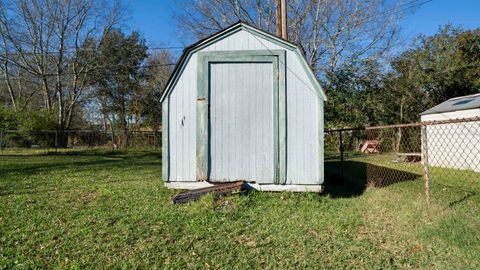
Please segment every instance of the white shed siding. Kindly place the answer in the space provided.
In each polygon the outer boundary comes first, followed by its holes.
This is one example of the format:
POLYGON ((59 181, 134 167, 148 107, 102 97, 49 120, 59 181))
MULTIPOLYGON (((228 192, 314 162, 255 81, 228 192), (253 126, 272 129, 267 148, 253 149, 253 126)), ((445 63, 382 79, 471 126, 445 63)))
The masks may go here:
MULTIPOLYGON (((241 30, 200 50, 201 51, 267 50, 286 50, 287 128, 287 184, 319 184, 319 179, 323 179, 323 173, 319 168, 319 162, 323 162, 323 143, 319 146, 317 141, 324 141, 319 136, 319 117, 323 117, 323 108, 319 107, 317 94, 315 86, 311 83, 302 63, 295 52, 260 37, 254 35, 245 30, 241 30)), ((170 106, 169 119, 170 135, 170 162, 169 181, 196 181, 196 125, 197 53, 193 53, 177 82, 169 98, 170 106)))
POLYGON ((256 36, 246 31, 242 30, 222 39, 211 45, 207 47, 202 49, 201 51, 217 51, 252 50, 269 50, 284 49, 284 48, 276 44, 269 41, 256 36))
POLYGON ((169 165, 169 181, 195 181, 196 175, 196 128, 197 124, 196 113, 197 106, 196 102, 197 94, 197 74, 196 66, 190 63, 196 63, 196 55, 193 55, 178 81, 168 100, 169 104, 169 136, 170 140, 169 155, 170 160, 169 165))
POLYGON ((287 184, 318 184, 319 180, 318 150, 317 148, 319 132, 318 125, 318 97, 314 87, 310 82, 307 75, 303 69, 302 64, 293 52, 288 52, 287 55, 287 184))
MULTIPOLYGON (((437 125, 430 125, 426 126, 426 132, 428 153, 428 162, 430 166, 472 170, 480 172, 480 133, 477 128, 479 123, 473 122, 467 122, 465 123, 453 123, 437 125)), ((480 117, 480 109, 469 110, 426 115, 421 116, 422 121, 437 121, 476 117, 480 117)))

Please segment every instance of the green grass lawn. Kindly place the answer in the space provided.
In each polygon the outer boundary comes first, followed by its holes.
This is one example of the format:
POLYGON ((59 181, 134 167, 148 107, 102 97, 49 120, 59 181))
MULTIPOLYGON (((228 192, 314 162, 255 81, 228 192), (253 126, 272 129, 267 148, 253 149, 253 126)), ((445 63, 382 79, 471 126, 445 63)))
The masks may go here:
POLYGON ((256 268, 297 269, 302 268, 349 268, 478 269, 480 265, 480 198, 474 191, 480 191, 478 184, 468 186, 470 190, 457 191, 450 187, 446 188, 439 184, 452 184, 452 179, 437 179, 438 187, 432 185, 434 198, 431 206, 427 207, 423 194, 422 180, 399 182, 382 188, 363 188, 361 176, 362 160, 351 160, 347 167, 351 173, 350 180, 340 183, 329 183, 324 195, 297 193, 265 193, 255 192, 227 197, 217 201, 211 195, 187 205, 172 205, 171 198, 176 192, 164 188, 161 179, 160 154, 152 152, 98 152, 70 152, 53 155, 0 155, 0 268, 102 268, 233 269, 256 268))

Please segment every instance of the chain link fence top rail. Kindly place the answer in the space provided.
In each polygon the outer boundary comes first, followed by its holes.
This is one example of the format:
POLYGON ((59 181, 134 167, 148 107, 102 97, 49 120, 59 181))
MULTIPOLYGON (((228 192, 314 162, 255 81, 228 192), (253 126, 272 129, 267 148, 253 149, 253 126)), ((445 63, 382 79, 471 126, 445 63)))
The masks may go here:
POLYGON ((20 150, 30 152, 53 152, 66 149, 104 149, 108 150, 127 149, 147 149, 156 150, 161 148, 161 131, 131 131, 127 130, 111 131, 85 130, 67 130, 63 131, 51 130, 44 130, 23 132, 15 130, 0 130, 0 149, 3 154, 14 153, 20 150))

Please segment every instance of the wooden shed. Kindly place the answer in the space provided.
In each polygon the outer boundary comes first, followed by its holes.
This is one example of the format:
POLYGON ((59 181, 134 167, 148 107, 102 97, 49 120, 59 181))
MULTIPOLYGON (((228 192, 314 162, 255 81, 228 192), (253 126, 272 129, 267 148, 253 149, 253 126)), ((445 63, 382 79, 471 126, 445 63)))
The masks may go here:
POLYGON ((427 125, 425 129, 424 139, 422 143, 427 150, 428 162, 429 165, 438 167, 471 170, 480 172, 480 121, 463 121, 467 119, 480 119, 480 94, 452 98, 422 113, 421 114, 421 122, 442 121, 446 123, 441 124, 427 125))
POLYGON ((275 191, 320 191, 324 180, 323 133, 323 107, 326 96, 305 58, 302 50, 294 44, 244 23, 239 22, 184 49, 162 96, 163 129, 162 145, 162 176, 167 187, 185 189, 205 187, 217 182, 247 181, 254 189, 275 191))

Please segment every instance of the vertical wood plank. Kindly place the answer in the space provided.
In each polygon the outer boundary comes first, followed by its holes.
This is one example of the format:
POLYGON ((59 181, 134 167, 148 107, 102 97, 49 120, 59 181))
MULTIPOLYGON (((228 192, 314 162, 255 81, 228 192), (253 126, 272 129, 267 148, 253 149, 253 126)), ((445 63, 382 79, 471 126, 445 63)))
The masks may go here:
POLYGON ((208 159, 209 155, 208 142, 208 83, 208 72, 209 74, 208 62, 204 61, 204 56, 198 56, 198 62, 197 66, 198 70, 197 93, 197 148, 197 170, 196 181, 204 181, 208 180, 208 159))
POLYGON ((279 176, 278 177, 278 184, 286 184, 287 166, 287 119, 286 86, 286 55, 285 51, 280 51, 277 56, 278 58, 277 64, 278 68, 277 67, 278 72, 276 80, 278 84, 278 109, 277 114, 279 121, 277 128, 278 132, 278 142, 277 147, 279 148, 278 165, 279 176))

